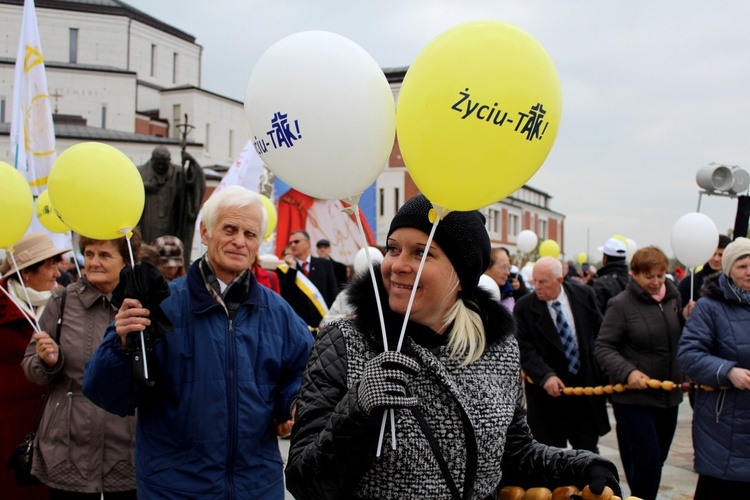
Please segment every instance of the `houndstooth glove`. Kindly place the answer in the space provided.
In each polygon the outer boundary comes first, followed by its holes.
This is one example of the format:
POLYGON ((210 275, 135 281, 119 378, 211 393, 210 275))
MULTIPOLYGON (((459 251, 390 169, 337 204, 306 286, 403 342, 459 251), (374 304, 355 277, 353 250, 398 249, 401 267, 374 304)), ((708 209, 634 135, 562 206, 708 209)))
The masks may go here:
POLYGON ((407 382, 410 376, 417 374, 421 368, 416 360, 399 352, 391 351, 386 351, 367 361, 357 394, 358 403, 365 413, 369 415, 376 409, 413 407, 418 405, 418 398, 407 395, 407 382))

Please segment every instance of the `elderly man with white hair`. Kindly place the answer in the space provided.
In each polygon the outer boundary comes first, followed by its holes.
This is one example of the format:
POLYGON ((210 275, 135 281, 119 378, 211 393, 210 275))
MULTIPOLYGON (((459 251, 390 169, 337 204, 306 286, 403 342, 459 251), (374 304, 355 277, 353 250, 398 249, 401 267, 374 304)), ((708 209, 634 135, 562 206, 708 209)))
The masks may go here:
POLYGON ((189 267, 187 275, 170 282, 171 295, 162 302, 160 307, 175 327, 154 346, 154 388, 134 384, 125 340, 128 334, 146 329, 155 315, 131 297, 125 299, 97 352, 86 366, 83 393, 107 411, 123 416, 137 406, 136 469, 138 498, 284 498, 283 467, 276 436, 278 425, 289 421, 313 340, 305 324, 281 296, 258 284, 250 269, 264 235, 267 217, 259 195, 236 185, 214 194, 204 205, 200 233, 208 252, 189 267))

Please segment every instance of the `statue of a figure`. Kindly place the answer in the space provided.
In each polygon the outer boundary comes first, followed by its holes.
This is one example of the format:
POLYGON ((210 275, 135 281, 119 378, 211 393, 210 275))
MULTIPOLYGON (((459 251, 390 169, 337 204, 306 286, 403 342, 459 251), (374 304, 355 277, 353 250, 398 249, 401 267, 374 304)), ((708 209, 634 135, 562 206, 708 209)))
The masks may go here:
POLYGON ((140 226, 144 241, 150 243, 160 236, 171 235, 177 236, 183 243, 188 255, 192 246, 195 221, 199 212, 206 186, 203 170, 194 158, 183 149, 182 154, 182 165, 171 164, 171 154, 165 146, 158 146, 153 150, 151 159, 138 168, 144 183, 145 193, 145 203, 144 212, 140 222, 140 226))

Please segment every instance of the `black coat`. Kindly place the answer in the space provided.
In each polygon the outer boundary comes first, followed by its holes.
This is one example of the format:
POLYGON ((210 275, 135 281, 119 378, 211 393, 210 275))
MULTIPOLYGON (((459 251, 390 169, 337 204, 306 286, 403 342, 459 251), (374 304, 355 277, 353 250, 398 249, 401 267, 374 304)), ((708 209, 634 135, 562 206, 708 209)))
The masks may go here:
MULTIPOLYGON (((576 376, 568 371, 568 361, 558 332, 545 302, 539 300, 535 293, 528 294, 516 303, 514 310, 517 326, 522 368, 530 381, 526 380, 526 390, 529 412, 529 421, 533 430, 542 427, 549 433, 563 433, 564 429, 554 416, 561 414, 561 406, 567 397, 554 398, 548 395, 542 386, 553 374, 561 379, 566 387, 600 386, 605 382, 602 371, 594 355, 594 342, 598 333, 602 318, 597 306, 596 296, 590 287, 572 282, 564 282, 563 286, 573 313, 581 366, 576 376)), ((581 412, 590 412, 595 416, 596 428, 590 430, 600 436, 606 434, 610 428, 604 397, 587 397, 580 401, 581 412)))
MULTIPOLYGON (((296 286, 296 275, 301 270, 289 268, 286 273, 276 270, 280 283, 281 295, 292 307, 295 311, 310 327, 317 328, 320 323, 322 316, 310 299, 296 286)), ((316 257, 311 257, 309 273, 308 277, 318 290, 325 301, 327 308, 331 306, 339 292, 339 288, 335 277, 333 264, 330 260, 316 257)))
MULTIPOLYGON (((376 491, 388 490, 391 498, 451 498, 425 437, 406 411, 397 410, 398 450, 394 453, 387 444, 381 457, 374 456, 383 411, 367 416, 359 406, 357 392, 364 363, 383 349, 374 291, 369 273, 357 278, 346 291, 356 312, 353 320, 336 320, 318 334, 302 384, 286 473, 287 486, 297 499, 379 497, 376 491), (404 472, 411 470, 425 471, 414 476, 404 472)), ((420 399, 420 406, 442 448, 449 466, 460 487, 472 468, 477 472, 475 494, 484 497, 496 486, 488 478, 495 477, 519 486, 576 484, 583 486, 589 466, 599 463, 617 474, 612 463, 586 451, 551 448, 534 441, 528 429, 518 374, 518 349, 512 336, 513 324, 509 312, 481 291, 476 298, 487 336, 487 347, 481 359, 462 369, 455 361, 445 361, 445 349, 437 341, 438 335, 422 326, 410 322, 402 352, 414 357, 422 366, 421 373, 410 380, 410 391, 420 399), (464 408, 470 420, 469 432, 456 421, 455 409, 464 408), (486 459, 473 462, 468 458, 472 449, 486 459), (487 398, 499 388, 500 399, 487 398)), ((389 345, 394 345, 401 329, 403 318, 389 309, 385 291, 379 282, 379 287, 389 345)), ((380 276, 379 265, 374 273, 380 276)))

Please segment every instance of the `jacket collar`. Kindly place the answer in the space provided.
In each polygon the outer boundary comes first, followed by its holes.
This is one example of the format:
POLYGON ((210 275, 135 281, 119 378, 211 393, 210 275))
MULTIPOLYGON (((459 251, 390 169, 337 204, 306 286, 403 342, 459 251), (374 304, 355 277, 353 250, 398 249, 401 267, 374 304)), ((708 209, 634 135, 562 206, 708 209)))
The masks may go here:
MULTIPOLYGON (((223 307, 211 296, 201 275, 199 264, 200 258, 190 265, 186 276, 175 281, 186 280, 193 311, 196 313, 202 313, 214 307, 223 307)), ((248 273, 249 289, 247 296, 242 303, 243 306, 255 306, 268 307, 267 301, 263 296, 260 286, 255 277, 253 272, 248 273)))

